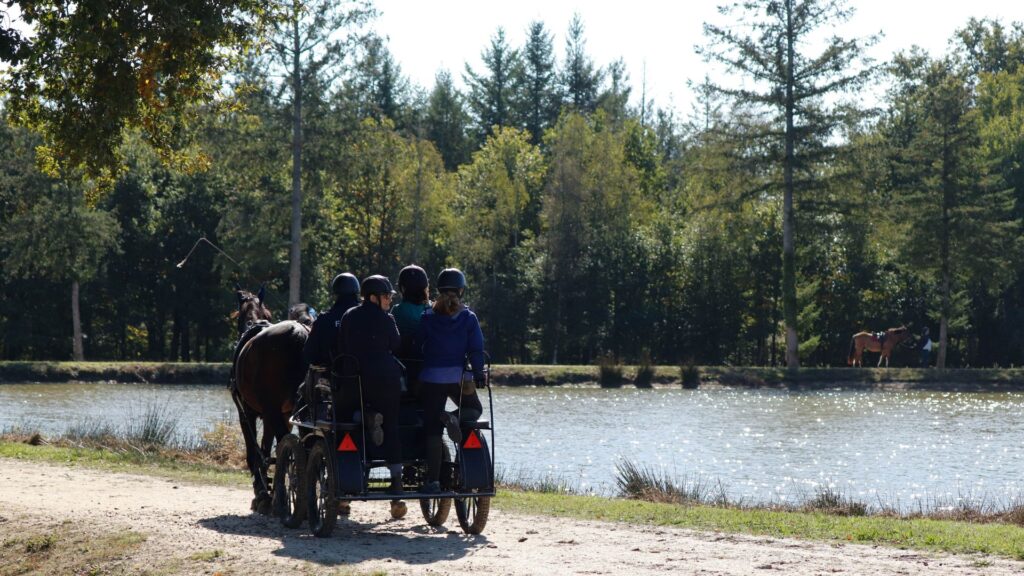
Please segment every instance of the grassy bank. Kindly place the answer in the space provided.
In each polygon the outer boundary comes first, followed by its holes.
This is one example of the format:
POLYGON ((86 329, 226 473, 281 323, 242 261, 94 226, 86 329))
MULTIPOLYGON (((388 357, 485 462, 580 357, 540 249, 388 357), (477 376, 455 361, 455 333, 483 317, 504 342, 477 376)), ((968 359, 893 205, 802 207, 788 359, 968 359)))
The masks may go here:
POLYGON ((503 491, 496 504, 503 509, 525 513, 660 526, 793 538, 881 545, 962 553, 988 553, 1024 560, 1024 528, 1006 524, 985 524, 925 519, 908 519, 879 516, 837 516, 823 513, 789 512, 754 509, 741 509, 700 505, 690 506, 584 496, 511 491, 503 491))
POLYGON ((231 366, 226 363, 127 362, 17 362, 5 361, 0 363, 0 383, 11 382, 66 382, 70 381, 93 382, 111 381, 129 383, 192 384, 211 383, 227 383, 231 366))
MULTIPOLYGON (((1024 369, 951 369, 947 370, 904 368, 803 368, 793 371, 780 368, 706 366, 688 368, 687 383, 690 387, 768 387, 798 390, 830 389, 837 387, 852 389, 914 389, 980 391, 1024 391, 1024 369)), ((64 362, 0 362, 0 382, 25 382, 112 381, 130 383, 192 384, 218 384, 228 382, 230 366, 224 363, 64 362)), ((503 386, 551 386, 601 383, 606 386, 623 387, 655 385, 679 387, 683 382, 684 369, 673 366, 646 367, 618 366, 613 369, 582 365, 495 365, 492 370, 493 383, 503 386)))
MULTIPOLYGON (((547 492, 526 491, 506 486, 495 500, 495 506, 506 511, 583 519, 816 540, 872 544, 961 553, 986 553, 1024 560, 1024 527, 1002 522, 973 522, 897 517, 889 515, 841 515, 833 513, 717 506, 699 503, 670 503, 547 492)), ((214 441, 197 450, 184 451, 154 446, 137 446, 115 438, 84 440, 57 439, 51 443, 37 437, 16 437, 9 435, 0 439, 0 457, 85 466, 112 471, 139 473, 196 483, 213 483, 248 488, 249 481, 236 462, 219 462, 223 449, 214 441)))

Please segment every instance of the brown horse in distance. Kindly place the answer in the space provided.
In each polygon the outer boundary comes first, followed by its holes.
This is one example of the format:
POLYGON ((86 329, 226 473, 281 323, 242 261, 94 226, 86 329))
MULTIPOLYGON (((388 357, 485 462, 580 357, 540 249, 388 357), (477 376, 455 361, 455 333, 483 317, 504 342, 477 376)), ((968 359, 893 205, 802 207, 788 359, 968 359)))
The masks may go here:
POLYGON ((263 289, 254 294, 236 287, 239 308, 233 315, 238 320, 239 342, 236 349, 231 390, 238 411, 245 444, 247 465, 253 477, 254 498, 251 507, 259 513, 269 513, 272 504, 268 472, 273 442, 280 439, 290 431, 289 419, 292 411, 294 391, 304 378, 303 347, 310 331, 307 323, 289 320, 270 325, 271 312, 263 303, 263 289), (263 435, 258 445, 256 436, 256 418, 263 420, 263 435))
POLYGON ((854 335, 851 340, 850 354, 848 358, 848 364, 852 366, 862 366, 862 355, 864 351, 881 352, 877 366, 881 366, 883 358, 887 368, 889 364, 889 359, 895 346, 910 338, 910 331, 904 326, 886 330, 884 338, 880 339, 876 334, 862 331, 854 335))

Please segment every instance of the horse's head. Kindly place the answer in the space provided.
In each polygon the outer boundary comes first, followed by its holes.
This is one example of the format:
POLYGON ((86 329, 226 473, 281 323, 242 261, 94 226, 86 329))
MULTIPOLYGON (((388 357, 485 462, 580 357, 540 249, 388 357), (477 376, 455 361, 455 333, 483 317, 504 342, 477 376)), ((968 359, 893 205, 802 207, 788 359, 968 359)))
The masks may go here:
POLYGON ((264 320, 270 321, 272 317, 270 310, 264 305, 263 300, 265 292, 262 285, 256 294, 243 289, 236 284, 235 288, 238 301, 238 310, 231 315, 237 319, 238 331, 240 335, 253 325, 259 321, 264 320))
POLYGON ((893 343, 895 344, 903 341, 910 337, 910 333, 909 329, 905 326, 901 326, 896 328, 891 328, 887 330, 888 336, 893 339, 893 343))

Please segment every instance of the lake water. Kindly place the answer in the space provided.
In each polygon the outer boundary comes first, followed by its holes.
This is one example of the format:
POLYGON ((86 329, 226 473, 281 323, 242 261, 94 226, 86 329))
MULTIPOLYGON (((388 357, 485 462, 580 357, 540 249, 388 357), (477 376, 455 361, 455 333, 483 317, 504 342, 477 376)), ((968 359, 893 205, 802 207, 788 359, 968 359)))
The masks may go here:
MULTIPOLYGON (((1024 393, 876 392, 829 391, 629 389, 567 388, 494 388, 497 463, 512 476, 557 479, 577 488, 610 495, 615 489, 615 464, 624 457, 687 481, 721 482, 730 498, 756 502, 802 499, 824 485, 871 504, 883 503, 909 509, 959 497, 1004 504, 1024 494, 1024 393)), ((236 422, 234 407, 224 386, 85 384, 0 384, 0 429, 22 428, 55 435, 77 425, 87 427, 101 422, 120 429, 155 405, 176 417, 180 440, 193 443, 218 421, 236 422)))

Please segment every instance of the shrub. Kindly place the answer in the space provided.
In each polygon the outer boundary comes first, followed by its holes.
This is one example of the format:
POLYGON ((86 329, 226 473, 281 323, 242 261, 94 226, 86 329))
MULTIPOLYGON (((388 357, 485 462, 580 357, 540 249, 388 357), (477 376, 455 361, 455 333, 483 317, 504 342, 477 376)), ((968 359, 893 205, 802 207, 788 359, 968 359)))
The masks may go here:
POLYGON ((699 387, 701 379, 699 368, 695 366, 693 362, 690 361, 680 367, 680 373, 682 384, 682 388, 687 389, 696 389, 699 387))
POLYGON ((804 504, 804 510, 812 512, 821 512, 834 515, 849 516, 865 516, 867 512, 867 504, 845 497, 840 490, 830 487, 818 488, 814 496, 804 504))
POLYGON ((175 433, 178 423, 178 415, 169 411, 166 407, 152 401, 145 406, 141 414, 135 414, 133 409, 129 415, 125 437, 128 441, 135 441, 150 446, 169 446, 175 438, 175 433))
POLYGON ((607 355, 600 358, 598 363, 599 373, 599 383, 602 388, 620 388, 623 383, 623 370, 622 365, 618 363, 617 359, 610 355, 607 355))
POLYGON ((616 482, 620 497, 662 503, 685 504, 703 504, 725 506, 729 504, 725 490, 720 482, 715 486, 705 478, 698 475, 690 479, 676 479, 666 472, 652 467, 639 465, 627 459, 623 459, 616 463, 616 482))
POLYGON ((634 384, 636 388, 648 389, 653 387, 653 382, 655 371, 651 363, 649 355, 645 353, 642 358, 640 363, 637 368, 634 384))

